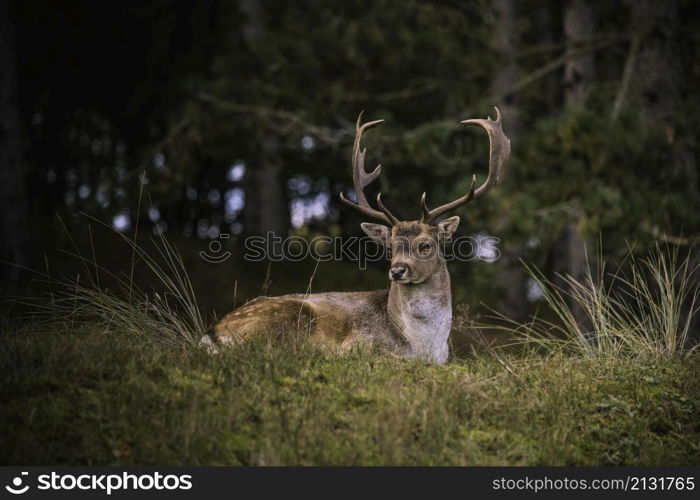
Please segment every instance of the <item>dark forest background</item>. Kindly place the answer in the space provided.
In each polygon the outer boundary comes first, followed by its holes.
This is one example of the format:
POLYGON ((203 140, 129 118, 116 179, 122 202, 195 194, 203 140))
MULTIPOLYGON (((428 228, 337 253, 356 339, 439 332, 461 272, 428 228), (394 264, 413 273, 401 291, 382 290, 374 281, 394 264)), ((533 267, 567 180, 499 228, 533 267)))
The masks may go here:
MULTIPOLYGON (((452 264, 455 300, 479 310, 481 302, 519 319, 536 309, 542 298, 519 260, 538 265, 550 278, 564 272, 581 278, 600 240, 604 259, 612 264, 624 258, 630 246, 640 254, 659 242, 688 250, 700 234, 698 129, 700 124, 700 3, 688 0, 589 1, 479 0, 406 1, 230 0, 117 2, 0 0, 0 260, 60 275, 80 272, 80 266, 59 251, 77 247, 108 267, 128 273, 132 254, 90 216, 141 242, 162 232, 182 253, 204 309, 220 312, 259 293, 304 292, 316 263, 245 263, 241 256, 242 237, 254 234, 359 235, 360 216, 339 203, 338 192, 348 190, 354 121, 361 109, 368 120, 385 119, 386 124, 367 135, 369 162, 384 164, 380 188, 392 210, 407 219, 418 218, 421 192, 436 206, 464 194, 473 173, 485 178, 489 144, 483 131, 460 128, 459 120, 490 115, 497 104, 513 147, 503 184, 476 203, 460 208, 460 234, 498 236, 501 259, 452 264), (234 257, 221 265, 208 264, 198 255, 223 233, 232 237, 222 241, 234 257)), ((312 291, 386 287, 383 263, 361 272, 353 262, 321 263, 312 291)), ((38 286, 20 266, 2 264, 0 295, 24 293, 38 286)))

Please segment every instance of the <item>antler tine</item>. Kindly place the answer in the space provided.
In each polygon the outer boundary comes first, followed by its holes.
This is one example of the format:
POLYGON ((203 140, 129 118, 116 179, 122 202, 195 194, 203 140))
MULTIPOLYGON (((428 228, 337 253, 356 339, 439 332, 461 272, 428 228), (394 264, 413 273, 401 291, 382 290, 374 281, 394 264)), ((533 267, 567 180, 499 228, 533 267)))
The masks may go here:
POLYGON ((494 185, 500 183, 501 171, 503 166, 510 154, 510 141, 503 132, 501 115, 499 109, 495 106, 496 116, 496 120, 486 119, 471 119, 462 121, 463 124, 468 125, 472 124, 480 126, 486 130, 489 137, 490 147, 489 172, 486 181, 475 192, 474 199, 478 198, 494 185))
POLYGON ((439 216, 447 212, 478 198, 500 181, 502 168, 510 153, 510 141, 503 132, 500 112, 496 106, 496 121, 490 118, 484 119, 470 119, 460 122, 466 125, 477 125, 485 129, 489 137, 490 150, 488 175, 486 181, 475 190, 476 178, 474 174, 468 193, 466 195, 429 212, 425 203, 425 194, 422 199, 423 213, 423 222, 430 224, 439 216))
POLYGON ((425 198, 425 192, 422 197, 421 200, 423 214, 422 221, 427 224, 431 224, 434 220, 434 219, 442 214, 454 209, 471 201, 475 196, 476 177, 474 174, 467 194, 450 203, 441 206, 431 211, 428 209, 425 198))
POLYGON ((382 202, 381 197, 381 192, 377 194, 377 204, 382 212, 383 212, 390 221, 392 225, 396 225, 400 222, 398 218, 397 218, 386 208, 382 202))
POLYGON ((425 221, 426 219, 430 214, 430 212, 427 206, 426 199, 426 192, 424 192, 421 197, 422 218, 422 221, 425 221))
POLYGON ((384 120, 375 120, 361 125, 361 121, 363 113, 361 112, 358 117, 356 124, 356 131, 353 148, 352 159, 353 183, 357 198, 357 203, 354 203, 347 199, 341 191, 340 196, 340 200, 366 215, 383 221, 388 224, 393 225, 399 222, 381 203, 380 195, 378 198, 378 204, 381 210, 377 210, 371 207, 368 202, 364 193, 364 188, 377 178, 380 174, 381 170, 381 164, 377 165, 372 172, 365 171, 364 162, 366 153, 366 149, 360 149, 362 136, 365 131, 378 125, 384 122, 384 120))

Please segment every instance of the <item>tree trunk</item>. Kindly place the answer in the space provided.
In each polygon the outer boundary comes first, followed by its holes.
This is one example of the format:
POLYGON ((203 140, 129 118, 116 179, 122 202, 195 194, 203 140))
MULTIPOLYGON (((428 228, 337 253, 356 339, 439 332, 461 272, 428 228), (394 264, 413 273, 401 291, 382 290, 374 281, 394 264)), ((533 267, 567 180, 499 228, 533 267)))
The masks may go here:
MULTIPOLYGON (((587 248, 590 248, 581 229, 582 219, 585 215, 577 200, 573 200, 571 209, 568 213, 567 220, 555 249, 555 272, 570 276, 580 283, 585 282, 588 273, 587 248)), ((584 107, 591 87, 595 79, 595 62, 593 53, 589 52, 567 60, 564 70, 564 103, 567 108, 584 107)), ((591 6, 587 0, 569 0, 564 4, 563 25, 567 51, 571 52, 580 48, 582 43, 594 36, 594 26, 591 6)), ((575 299, 568 297, 568 303, 579 325, 585 328, 589 323, 584 310, 575 299)))
POLYGON ((676 130, 676 117, 683 113, 681 88, 684 82, 678 44, 678 6, 676 0, 657 1, 653 0, 639 0, 631 3, 630 22, 633 37, 641 37, 640 47, 631 84, 631 90, 636 100, 641 102, 647 118, 653 123, 663 125, 669 143, 673 145, 673 157, 669 172, 678 187, 688 194, 698 196, 699 190, 697 166, 695 156, 691 148, 678 141, 680 133, 676 130))
MULTIPOLYGON (((672 181, 674 190, 681 197, 689 198, 700 194, 700 188, 696 157, 693 151, 682 138, 684 131, 678 127, 677 117, 682 116, 685 111, 682 99, 682 88, 685 81, 678 43, 679 27, 678 2, 674 0, 659 1, 649 0, 639 0, 631 3, 630 22, 631 36, 640 38, 640 46, 630 85, 630 97, 645 110, 645 117, 653 126, 662 126, 667 140, 672 149, 671 163, 666 170, 672 181)), ((697 340, 700 336, 700 315, 696 315, 691 324, 691 336, 697 340)), ((697 288, 700 273, 696 273, 691 279, 697 288)), ((685 306, 685 314, 689 313, 689 305, 685 306)))
MULTIPOLYGON (((259 129, 260 143, 258 149, 257 164, 250 165, 247 176, 246 189, 246 198, 244 214, 244 226, 247 234, 258 235, 264 235, 270 232, 283 238, 287 236, 290 225, 290 216, 282 171, 283 161, 281 157, 279 140, 271 135, 270 131, 259 129)), ((243 36, 250 47, 254 47, 264 30, 264 25, 263 21, 265 4, 258 0, 243 0, 239 5, 240 10, 246 15, 246 21, 243 27, 243 36)))
POLYGON ((289 209, 282 174, 282 161, 279 154, 279 141, 273 137, 268 137, 262 141, 259 149, 260 153, 258 157, 259 165, 254 166, 249 169, 250 175, 247 185, 246 194, 246 204, 244 214, 244 222, 247 234, 254 234, 263 235, 270 232, 283 238, 287 236, 290 224, 289 209))
POLYGON ((491 44, 498 59, 497 69, 492 86, 493 94, 497 96, 505 95, 505 100, 493 104, 498 105, 508 125, 508 135, 511 140, 517 139, 519 124, 516 96, 507 92, 517 83, 518 71, 515 54, 517 44, 516 39, 517 34, 515 25, 516 7, 514 0, 491 0, 496 20, 491 44))
POLYGON ((29 237, 27 219, 26 177, 20 156, 19 105, 18 95, 17 64, 13 29, 9 13, 9 1, 0 0, 0 292, 0 296, 15 295, 21 292, 28 274, 20 266, 29 266, 29 237))
MULTIPOLYGON (((497 69, 492 86, 492 93, 496 96, 506 96, 501 101, 492 103, 498 106, 503 115, 507 134, 515 145, 519 134, 519 118, 517 102, 517 96, 507 92, 514 87, 518 77, 518 67, 515 56, 518 43, 517 33, 515 24, 516 16, 516 0, 491 0, 495 18, 491 45, 498 59, 497 69)), ((510 317, 517 320, 525 320, 528 312, 527 291, 527 282, 522 270, 520 259, 522 255, 518 249, 505 249, 502 255, 501 264, 501 271, 498 276, 499 287, 503 292, 503 298, 499 301, 498 309, 508 311, 510 317)))
MULTIPOLYGON (((564 71, 565 102, 567 106, 583 106, 591 85, 595 78, 594 53, 591 51, 568 60, 565 66, 564 71)), ((570 0, 565 3, 564 16, 564 32, 568 51, 574 51, 580 48, 582 43, 594 36, 594 30, 591 5, 585 0, 570 0)))
MULTIPOLYGON (((552 0, 548 0, 543 8, 540 8, 535 12, 533 21, 538 34, 538 43, 544 46, 553 46, 555 42, 560 40, 561 32, 561 20, 559 8, 559 3, 552 0)), ((541 87, 542 114, 551 116, 560 113, 561 109, 561 103, 563 98, 562 93, 561 77, 558 71, 550 71, 543 79, 541 87)))

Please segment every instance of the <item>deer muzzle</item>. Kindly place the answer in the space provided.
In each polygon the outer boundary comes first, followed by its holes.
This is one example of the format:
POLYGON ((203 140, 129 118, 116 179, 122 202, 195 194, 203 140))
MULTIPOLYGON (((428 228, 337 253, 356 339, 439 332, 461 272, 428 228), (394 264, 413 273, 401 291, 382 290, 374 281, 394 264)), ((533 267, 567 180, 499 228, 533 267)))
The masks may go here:
POLYGON ((396 281, 401 281, 407 278, 409 269, 407 264, 401 263, 397 263, 392 265, 390 269, 389 275, 391 280, 396 281))

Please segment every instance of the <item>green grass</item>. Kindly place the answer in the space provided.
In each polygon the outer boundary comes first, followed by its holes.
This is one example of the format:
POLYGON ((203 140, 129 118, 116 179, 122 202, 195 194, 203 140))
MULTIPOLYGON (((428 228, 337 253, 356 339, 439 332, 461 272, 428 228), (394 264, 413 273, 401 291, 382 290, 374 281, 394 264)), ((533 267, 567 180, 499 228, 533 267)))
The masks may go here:
POLYGON ((47 297, 30 303, 29 314, 0 316, 0 465, 146 465, 150 464, 339 465, 700 465, 700 349, 687 349, 689 319, 696 308, 698 292, 690 275, 697 269, 674 254, 657 253, 612 276, 621 286, 611 287, 604 274, 581 283, 568 281, 568 292, 533 272, 546 293, 547 305, 559 322, 497 325, 494 332, 476 334, 469 317, 458 307, 453 329, 455 352, 472 354, 441 367, 361 350, 336 357, 291 340, 271 346, 260 340, 212 355, 196 344, 207 326, 181 255, 163 239, 156 255, 127 240, 133 255, 156 279, 159 291, 137 287, 131 269, 127 278, 78 255, 83 267, 80 280, 54 279, 47 275, 47 297), (588 315, 588 328, 575 320, 571 299, 588 315), (513 342, 519 335, 520 345, 508 348, 494 345, 513 342))
POLYGON ((78 464, 103 465, 166 464, 314 465, 386 464, 525 465, 605 464, 628 465, 700 465, 700 376, 697 355, 650 361, 527 353, 484 355, 435 366, 360 351, 339 357, 324 355, 305 345, 269 346, 256 342, 215 356, 182 343, 145 342, 143 336, 103 331, 44 331, 34 327, 1 336, 0 378, 2 464, 78 464))

